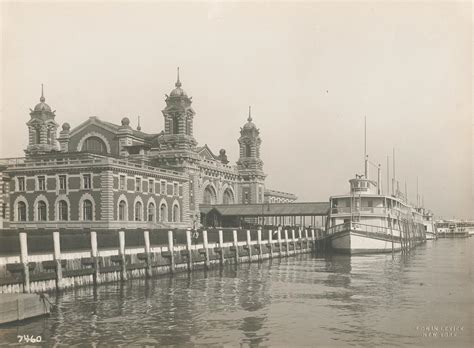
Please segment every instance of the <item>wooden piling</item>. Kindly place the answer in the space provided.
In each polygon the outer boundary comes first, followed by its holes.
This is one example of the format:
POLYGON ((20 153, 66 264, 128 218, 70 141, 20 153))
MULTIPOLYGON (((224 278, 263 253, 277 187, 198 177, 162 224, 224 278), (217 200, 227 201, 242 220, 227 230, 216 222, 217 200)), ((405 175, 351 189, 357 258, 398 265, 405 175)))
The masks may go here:
POLYGON ((62 288, 62 266, 61 261, 60 240, 60 236, 59 231, 54 231, 53 234, 53 250, 54 248, 53 257, 55 262, 56 270, 56 289, 58 290, 62 288))
POLYGON ((207 230, 204 230, 203 233, 203 246, 205 250, 205 269, 208 269, 209 267, 209 256, 208 241, 207 230))
POLYGON ((121 279, 126 281, 127 277, 126 261, 125 252, 125 233, 122 229, 122 231, 119 231, 119 254, 121 257, 121 279))
POLYGON ((281 228, 279 228, 277 234, 277 238, 279 246, 279 256, 281 259, 283 246, 282 243, 281 232, 281 228))
POLYGON ((170 272, 173 273, 175 272, 175 265, 174 250, 173 231, 169 230, 168 233, 168 250, 170 253, 170 272))
POLYGON ((146 263, 146 275, 149 279, 152 275, 152 266, 151 253, 150 246, 149 231, 145 230, 147 231, 142 232, 144 233, 144 240, 145 246, 144 251, 145 249, 146 263))
POLYGON ((233 243, 235 250, 235 258, 236 264, 239 263, 239 250, 238 245, 237 230, 233 230, 233 243))
POLYGON ((302 233, 301 228, 298 228, 298 242, 300 246, 300 252, 302 252, 303 246, 302 233))
POLYGON ((30 293, 30 277, 29 272, 28 257, 27 234, 24 230, 19 233, 20 247, 20 262, 22 263, 23 273, 23 292, 26 293, 30 293))
POLYGON ((306 250, 310 249, 309 248, 309 243, 308 234, 308 230, 306 229, 304 229, 304 235, 306 243, 306 250))
POLYGON ((269 258, 272 259, 273 257, 273 249, 274 249, 273 245, 273 241, 272 230, 268 230, 268 244, 270 249, 269 252, 269 258))
POLYGON ((296 252, 296 245, 295 240, 296 242, 295 235, 295 231, 293 228, 291 231, 291 240, 293 247, 293 253, 295 256, 296 252))
POLYGON ((192 252, 192 246, 191 231, 192 230, 188 229, 186 231, 186 246, 188 253, 188 257, 187 261, 188 263, 188 267, 187 269, 189 272, 193 270, 193 262, 192 257, 193 259, 192 252))
POLYGON ((252 262, 252 252, 251 241, 251 237, 250 230, 247 230, 247 244, 249 256, 248 260, 250 264, 251 260, 252 262))
POLYGON ((257 242, 259 251, 259 255, 258 256, 259 261, 262 261, 263 259, 262 242, 262 231, 263 230, 259 229, 257 231, 257 242))
POLYGON ((286 228, 284 231, 285 242, 286 244, 286 256, 289 256, 289 246, 288 231, 286 228))
POLYGON ((225 256, 224 252, 223 241, 223 232, 224 231, 220 230, 218 232, 219 243, 220 253, 220 261, 221 267, 224 264, 225 260, 224 256, 225 256))
POLYGON ((97 234, 95 231, 90 231, 91 251, 91 256, 93 260, 93 285, 97 285, 99 277, 99 268, 98 255, 97 234))

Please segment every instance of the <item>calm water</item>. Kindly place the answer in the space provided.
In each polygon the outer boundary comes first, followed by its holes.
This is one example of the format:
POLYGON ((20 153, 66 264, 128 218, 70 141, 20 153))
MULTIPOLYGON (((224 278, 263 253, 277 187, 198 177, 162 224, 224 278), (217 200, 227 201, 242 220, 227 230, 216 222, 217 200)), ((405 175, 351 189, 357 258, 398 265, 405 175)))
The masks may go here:
POLYGON ((385 346, 473 346, 473 256, 474 238, 467 239, 430 241, 406 256, 396 255, 393 261, 391 255, 352 256, 333 255, 322 258, 306 255, 256 264, 232 266, 206 273, 200 272, 150 280, 132 280, 122 284, 101 285, 97 289, 87 288, 72 290, 52 299, 58 306, 50 317, 32 320, 18 326, 14 325, 0 328, 0 342, 16 344, 18 335, 42 336, 43 345, 112 346, 215 345, 240 346, 352 346, 376 347, 385 346), (443 332, 444 336, 457 334, 455 337, 438 337, 425 337, 430 326, 455 326, 458 331, 443 332))

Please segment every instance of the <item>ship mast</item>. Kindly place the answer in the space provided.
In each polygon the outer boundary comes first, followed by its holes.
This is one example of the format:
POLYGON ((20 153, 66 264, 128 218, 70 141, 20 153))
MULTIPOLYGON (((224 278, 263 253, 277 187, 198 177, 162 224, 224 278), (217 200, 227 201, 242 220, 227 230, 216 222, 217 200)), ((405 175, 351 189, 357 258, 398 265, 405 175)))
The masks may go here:
POLYGON ((364 161, 365 169, 364 174, 365 172, 365 178, 368 179, 368 165, 367 146, 367 130, 366 115, 364 118, 364 161))
POLYGON ((395 148, 393 148, 393 166, 392 171, 393 169, 392 182, 392 195, 395 196, 396 196, 395 191, 395 148))

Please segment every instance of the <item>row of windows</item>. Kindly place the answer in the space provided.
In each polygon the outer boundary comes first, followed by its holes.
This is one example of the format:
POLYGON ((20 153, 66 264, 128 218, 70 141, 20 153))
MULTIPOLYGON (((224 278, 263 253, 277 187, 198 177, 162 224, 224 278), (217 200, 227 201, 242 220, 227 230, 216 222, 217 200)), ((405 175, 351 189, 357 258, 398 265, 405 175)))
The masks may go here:
MULTIPOLYGON (((144 221, 155 222, 155 218, 156 216, 156 221, 167 222, 169 221, 168 216, 168 207, 164 202, 160 206, 159 211, 156 211, 155 204, 152 202, 149 203, 147 209, 147 215, 144 217, 143 206, 140 201, 136 201, 134 208, 134 221, 144 221)), ((118 219, 120 221, 127 221, 128 211, 126 202, 123 200, 119 202, 118 219)), ((172 211, 171 222, 181 222, 181 217, 179 205, 175 203, 173 206, 172 211)))
MULTIPOLYGON (((135 180, 135 192, 146 192, 145 184, 145 180, 141 180, 143 179, 138 177, 135 180)), ((119 190, 127 191, 127 179, 125 175, 120 175, 119 180, 119 190)), ((159 184, 159 192, 162 196, 167 194, 167 181, 161 181, 157 184, 159 184)), ((148 193, 155 193, 155 179, 148 179, 148 193)), ((178 183, 173 183, 173 195, 178 197, 179 193, 179 188, 178 183)))
MULTIPOLYGON (((93 221, 93 203, 87 199, 82 202, 82 221, 93 221)), ((37 204, 36 211, 36 221, 48 221, 47 203, 41 199, 37 204)), ((68 203, 64 200, 60 200, 58 203, 58 221, 69 221, 68 207, 68 203)), ((17 206, 17 221, 28 221, 27 216, 27 207, 25 202, 20 201, 17 206)))
MULTIPOLYGON (((146 221, 155 222, 155 204, 151 202, 148 205, 147 214, 146 219, 143 214, 143 207, 141 202, 136 202, 134 209, 134 221, 146 221)), ((93 221, 93 203, 87 199, 82 202, 82 221, 93 221)), ((36 211, 36 221, 48 221, 47 203, 41 199, 37 204, 36 211)), ((60 200, 57 207, 58 217, 58 221, 69 221, 68 202, 64 200, 60 200)), ((17 221, 27 221, 27 207, 25 202, 19 201, 17 207, 17 221)), ((118 219, 121 221, 127 221, 128 211, 126 202, 122 200, 119 204, 118 219)), ((167 222, 168 220, 168 206, 163 202, 160 206, 158 221, 167 222)), ((174 222, 181 222, 179 205, 175 203, 173 206, 171 221, 174 222)))
MULTIPOLYGON (((46 176, 38 176, 36 179, 36 191, 44 191, 47 189, 46 180, 46 176)), ((92 189, 92 179, 91 174, 82 174, 82 189, 92 189)), ((60 190, 67 190, 68 187, 67 182, 67 175, 59 175, 57 179, 58 181, 58 185, 60 190)), ((17 177, 18 187, 18 191, 26 191, 25 177, 17 177)))

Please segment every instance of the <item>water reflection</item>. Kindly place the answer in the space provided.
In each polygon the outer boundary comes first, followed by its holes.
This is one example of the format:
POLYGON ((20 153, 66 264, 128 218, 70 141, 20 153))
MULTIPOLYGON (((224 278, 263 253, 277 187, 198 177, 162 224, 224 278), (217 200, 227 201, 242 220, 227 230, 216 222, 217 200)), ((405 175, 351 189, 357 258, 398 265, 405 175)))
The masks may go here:
POLYGON ((250 346, 346 346, 355 345, 371 347, 391 345, 462 345, 470 342, 472 332, 468 331, 462 336, 450 341, 424 340, 416 329, 417 325, 456 324, 472 327, 472 319, 465 309, 470 302, 472 275, 472 242, 439 241, 420 248, 408 255, 374 255, 362 256, 334 255, 323 258, 310 255, 303 255, 286 259, 274 259, 258 264, 231 266, 206 272, 184 273, 147 280, 141 279, 89 288, 69 290, 54 299, 57 307, 49 318, 28 321, 21 325, 10 325, 0 329, 0 342, 17 343, 16 335, 39 335, 50 345, 139 346, 245 345, 250 346))

